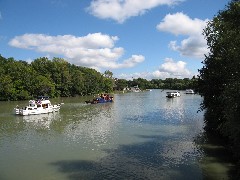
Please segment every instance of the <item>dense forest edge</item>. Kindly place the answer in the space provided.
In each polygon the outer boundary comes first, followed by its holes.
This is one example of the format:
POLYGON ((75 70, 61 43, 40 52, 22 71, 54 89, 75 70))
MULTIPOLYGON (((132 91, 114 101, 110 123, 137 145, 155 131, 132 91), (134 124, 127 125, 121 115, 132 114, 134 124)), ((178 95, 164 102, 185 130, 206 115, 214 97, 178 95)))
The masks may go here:
POLYGON ((228 141, 227 147, 233 152, 234 157, 237 162, 237 176, 235 179, 240 179, 240 0, 232 0, 225 8, 224 10, 218 12, 218 13, 208 24, 203 33, 206 39, 210 51, 203 62, 203 68, 199 70, 198 87, 200 93, 204 98, 201 108, 205 113, 206 131, 209 133, 215 133, 228 141))
POLYGON ((178 89, 178 90, 196 87, 197 80, 194 76, 192 79, 186 78, 182 79, 172 78, 168 78, 164 80, 158 79, 147 80, 141 78, 130 80, 113 78, 113 72, 106 70, 103 74, 93 69, 74 65, 61 58, 54 58, 51 60, 45 57, 43 57, 36 59, 30 63, 20 60, 16 60, 13 58, 5 58, 0 55, 0 100, 4 101, 9 100, 25 100, 40 96, 48 96, 52 98, 57 97, 73 97, 79 95, 79 96, 92 95, 103 93, 111 93, 114 91, 122 91, 124 88, 137 86, 141 89, 178 89))

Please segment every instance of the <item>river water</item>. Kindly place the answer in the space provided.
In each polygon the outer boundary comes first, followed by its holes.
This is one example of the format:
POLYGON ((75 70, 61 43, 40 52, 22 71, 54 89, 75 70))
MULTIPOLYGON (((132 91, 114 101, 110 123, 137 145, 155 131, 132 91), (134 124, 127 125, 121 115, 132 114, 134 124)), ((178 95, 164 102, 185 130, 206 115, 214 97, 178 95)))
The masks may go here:
POLYGON ((114 94, 114 103, 98 104, 85 104, 84 101, 93 97, 83 97, 52 99, 52 105, 56 102, 64 102, 59 112, 52 114, 24 116, 16 116, 11 113, 16 105, 22 106, 26 105, 28 101, 14 102, 0 102, 0 180, 58 180, 99 179, 150 179, 229 179, 229 171, 233 165, 227 157, 223 146, 210 141, 205 135, 204 130, 203 112, 197 112, 202 101, 202 97, 198 95, 187 95, 181 92, 181 97, 170 99, 166 97, 166 91, 157 90, 135 93, 114 94))

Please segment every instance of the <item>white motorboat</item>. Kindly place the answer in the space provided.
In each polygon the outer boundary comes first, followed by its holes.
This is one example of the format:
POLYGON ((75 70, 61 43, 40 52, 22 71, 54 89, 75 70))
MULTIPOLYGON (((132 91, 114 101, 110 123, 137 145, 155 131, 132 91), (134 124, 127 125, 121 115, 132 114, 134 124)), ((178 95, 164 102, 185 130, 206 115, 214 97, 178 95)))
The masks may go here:
POLYGON ((188 94, 194 94, 194 90, 190 89, 186 89, 185 93, 188 94))
POLYGON ((60 110, 60 108, 61 104, 53 105, 51 103, 49 99, 45 97, 37 100, 30 100, 28 105, 23 108, 19 108, 18 106, 15 108, 14 109, 15 114, 18 115, 24 115, 22 116, 29 115, 43 114, 55 112, 60 110))
POLYGON ((169 98, 180 97, 181 96, 179 91, 175 91, 171 92, 166 92, 167 96, 165 96, 169 98))
POLYGON ((137 86, 139 85, 129 88, 131 89, 131 92, 141 92, 141 89, 137 86))

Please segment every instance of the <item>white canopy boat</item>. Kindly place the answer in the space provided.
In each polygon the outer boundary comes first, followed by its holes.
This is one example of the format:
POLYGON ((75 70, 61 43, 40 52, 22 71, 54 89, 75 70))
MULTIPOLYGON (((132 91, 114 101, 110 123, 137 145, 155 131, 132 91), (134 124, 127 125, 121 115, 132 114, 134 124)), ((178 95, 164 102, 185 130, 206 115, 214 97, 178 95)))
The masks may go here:
POLYGON ((43 114, 55 112, 60 110, 60 108, 61 104, 53 105, 51 104, 50 100, 45 98, 40 98, 42 99, 34 100, 30 100, 28 105, 23 108, 19 108, 18 106, 15 108, 14 109, 15 114, 18 115, 24 115, 22 116, 29 115, 43 114))
POLYGON ((194 94, 194 90, 190 89, 186 89, 186 92, 184 93, 189 94, 194 94))
POLYGON ((180 92, 178 91, 174 91, 172 92, 166 92, 167 96, 165 96, 169 98, 180 97, 180 92))

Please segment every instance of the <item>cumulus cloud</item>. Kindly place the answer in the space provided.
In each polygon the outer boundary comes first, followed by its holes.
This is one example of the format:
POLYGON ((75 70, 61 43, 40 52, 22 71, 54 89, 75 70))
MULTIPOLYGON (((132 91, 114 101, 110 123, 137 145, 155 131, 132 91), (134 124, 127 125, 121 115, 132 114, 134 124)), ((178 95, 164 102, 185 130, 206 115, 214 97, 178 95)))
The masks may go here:
POLYGON ((147 11, 153 8, 158 6, 165 5, 171 6, 183 1, 185 0, 139 0, 135 1, 131 0, 94 0, 87 9, 91 14, 99 18, 104 19, 112 19, 118 22, 118 23, 122 23, 127 19, 134 16, 138 16, 143 14, 147 11))
POLYGON ((172 49, 181 53, 181 55, 186 56, 199 58, 203 58, 205 53, 206 55, 208 52, 206 40, 205 40, 203 35, 202 34, 203 30, 206 26, 207 22, 209 21, 208 19, 204 20, 198 19, 197 18, 193 19, 182 13, 178 13, 174 14, 170 14, 166 15, 162 21, 158 24, 156 28, 160 31, 168 32, 173 34, 176 35, 184 35, 189 37, 185 39, 180 42, 180 45, 177 45, 177 41, 171 41, 168 46, 172 49))
POLYGON ((180 61, 174 61, 174 60, 170 58, 166 58, 164 61, 164 63, 159 66, 158 70, 151 72, 144 72, 128 74, 121 74, 117 77, 120 78, 122 78, 130 80, 133 78, 135 79, 140 78, 149 79, 147 80, 156 79, 177 78, 181 79, 184 78, 192 78, 195 74, 187 69, 186 64, 187 66, 186 62, 180 61))
POLYGON ((157 71, 153 72, 153 76, 158 77, 164 76, 165 77, 180 78, 192 76, 192 74, 186 67, 186 62, 180 61, 175 62, 174 60, 170 58, 166 58, 164 61, 164 62, 159 68, 157 71))
POLYGON ((120 57, 124 54, 124 49, 121 47, 115 47, 115 42, 120 39, 116 36, 110 36, 105 34, 99 33, 94 33, 82 37, 78 37, 70 35, 55 36, 51 36, 43 34, 25 34, 21 36, 17 36, 10 41, 9 44, 14 47, 33 50, 38 52, 56 55, 65 57, 72 63, 78 65, 90 67, 94 67, 98 69, 103 68, 108 68, 112 69, 117 68, 127 68, 132 67, 145 60, 144 56, 140 55, 133 55, 128 59, 119 62, 120 57))

